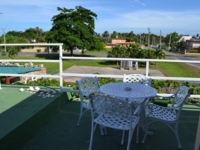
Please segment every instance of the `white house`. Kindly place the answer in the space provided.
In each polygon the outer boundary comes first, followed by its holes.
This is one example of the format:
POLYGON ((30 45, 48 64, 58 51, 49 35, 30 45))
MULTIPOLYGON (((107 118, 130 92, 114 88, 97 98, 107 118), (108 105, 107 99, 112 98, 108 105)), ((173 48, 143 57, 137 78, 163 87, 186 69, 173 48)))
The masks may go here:
POLYGON ((182 36, 179 40, 178 42, 186 42, 186 40, 188 40, 192 39, 192 36, 182 36))

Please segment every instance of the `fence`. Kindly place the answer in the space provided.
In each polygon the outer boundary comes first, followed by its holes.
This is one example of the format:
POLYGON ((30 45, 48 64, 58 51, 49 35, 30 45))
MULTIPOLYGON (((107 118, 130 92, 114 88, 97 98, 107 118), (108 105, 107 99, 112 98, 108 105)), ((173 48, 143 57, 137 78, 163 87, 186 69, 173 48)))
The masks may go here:
MULTIPOLYGON (((78 60, 100 60, 119 61, 127 61, 140 62, 144 62, 146 63, 145 74, 148 78, 149 74, 149 66, 150 62, 162 62, 181 63, 200 63, 200 61, 179 60, 173 60, 149 59, 145 59, 125 58, 113 58, 93 57, 65 57, 63 56, 62 47, 63 44, 61 43, 41 43, 37 44, 0 44, 0 46, 50 46, 58 46, 59 48, 59 60, 26 60, 14 59, 16 60, 10 59, 4 59, 0 60, 2 62, 28 62, 26 61, 33 62, 42 62, 55 63, 59 63, 59 75, 41 75, 21 74, 0 74, 0 76, 15 76, 28 77, 26 76, 35 77, 41 77, 54 78, 58 78, 60 81, 60 92, 67 92, 65 91, 77 92, 77 90, 67 90, 63 88, 63 77, 69 76, 82 77, 88 76, 95 77, 93 76, 102 77, 119 78, 123 78, 123 75, 103 74, 87 74, 67 73, 63 73, 63 69, 62 71, 63 65, 63 60, 71 60, 69 59, 78 60)), ((200 78, 177 77, 171 77, 155 76, 151 76, 152 79, 163 80, 168 80, 187 81, 194 81, 199 82, 200 80, 200 78)), ((200 95, 192 95, 189 97, 196 98, 200 98, 200 95)), ((169 95, 167 94, 161 94, 164 95, 169 95)))

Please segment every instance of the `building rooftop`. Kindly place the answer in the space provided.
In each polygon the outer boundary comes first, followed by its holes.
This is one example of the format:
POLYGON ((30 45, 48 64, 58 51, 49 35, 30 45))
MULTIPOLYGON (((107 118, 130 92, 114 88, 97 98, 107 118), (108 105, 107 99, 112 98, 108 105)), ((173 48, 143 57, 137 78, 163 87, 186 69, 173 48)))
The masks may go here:
MULTIPOLYGON (((78 120, 80 108, 80 102, 77 100, 73 100, 66 96, 66 93, 59 93, 59 87, 49 87, 57 92, 54 97, 47 97, 45 98, 38 93, 28 91, 29 86, 15 85, 2 85, 2 89, 0 91, 1 98, 0 113, 0 149, 6 149, 35 150, 87 150, 89 146, 91 120, 90 111, 86 112, 81 119, 80 126, 76 125, 78 120), (23 88, 26 90, 20 93, 19 89, 23 88)), ((155 123, 149 128, 155 133, 151 136, 147 136, 146 142, 144 144, 140 142, 135 144, 136 137, 134 133, 131 145, 131 149, 148 150, 177 150, 178 148, 177 142, 173 133, 168 126, 161 123, 155 123)), ((185 105, 181 113, 179 123, 179 135, 182 146, 182 150, 194 150, 200 110, 200 105, 185 105)), ((122 131, 118 131, 110 129, 107 129, 108 135, 102 136, 100 133, 99 127, 97 127, 94 135, 93 148, 95 150, 126 150, 127 135, 126 136, 124 145, 120 145, 122 131)), ((144 134, 142 130, 140 130, 140 141, 142 140, 144 134)), ((48 87, 39 87, 44 90, 48 87)))

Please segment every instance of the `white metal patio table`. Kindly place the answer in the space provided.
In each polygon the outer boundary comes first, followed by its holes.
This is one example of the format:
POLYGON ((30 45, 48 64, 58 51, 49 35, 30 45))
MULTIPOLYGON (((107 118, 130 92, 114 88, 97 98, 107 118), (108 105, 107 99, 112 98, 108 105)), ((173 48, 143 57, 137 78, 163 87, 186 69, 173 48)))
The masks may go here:
POLYGON ((108 95, 116 97, 130 100, 134 102, 135 103, 140 103, 147 98, 149 98, 154 97, 157 93, 156 89, 152 88, 154 87, 147 86, 143 84, 131 83, 118 82, 116 83, 109 83, 104 85, 100 87, 100 92, 104 93, 108 95))
MULTIPOLYGON (((155 88, 143 84, 131 83, 118 82, 116 83, 109 83, 104 85, 100 87, 100 92, 104 93, 105 94, 119 98, 126 99, 132 102, 134 103, 132 104, 139 104, 145 101, 155 96, 157 93, 156 89, 153 89, 155 88)), ((140 122, 140 126, 145 132, 144 120, 145 110, 145 105, 143 105, 142 109, 143 109, 142 113, 140 114, 141 119, 140 122)), ((149 134, 151 134, 150 132, 149 134)))

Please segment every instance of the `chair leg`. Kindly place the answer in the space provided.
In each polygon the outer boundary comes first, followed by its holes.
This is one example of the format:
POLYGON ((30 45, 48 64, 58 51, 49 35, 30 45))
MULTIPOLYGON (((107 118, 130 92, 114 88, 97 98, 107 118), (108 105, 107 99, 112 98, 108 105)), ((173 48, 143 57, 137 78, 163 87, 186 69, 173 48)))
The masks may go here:
POLYGON ((95 128, 94 130, 94 123, 92 123, 91 132, 90 142, 89 149, 90 150, 92 149, 92 145, 94 132, 95 128))
POLYGON ((149 124, 148 123, 148 119, 147 121, 146 119, 145 124, 144 137, 143 138, 141 142, 141 143, 145 143, 146 138, 148 133, 148 128, 149 124))
POLYGON ((104 131, 104 135, 107 135, 107 128, 104 126, 102 126, 104 131))
POLYGON ((145 143, 146 138, 147 134, 146 130, 145 133, 145 134, 142 141, 141 142, 141 143, 145 143))
POLYGON ((104 133, 102 125, 100 125, 100 129, 101 135, 104 135, 104 133))
POLYGON ((139 129, 140 127, 138 123, 137 128, 136 139, 136 143, 138 143, 139 139, 139 129))
POLYGON ((127 150, 130 150, 130 146, 132 138, 133 133, 135 128, 134 129, 130 129, 129 131, 128 140, 127 146, 127 150))
POLYGON ((80 122, 83 112, 83 107, 81 105, 80 109, 79 120, 78 118, 77 126, 79 126, 80 122))
POLYGON ((100 125, 100 129, 101 135, 107 135, 107 131, 105 126, 100 125))
POLYGON ((122 134, 121 145, 123 145, 124 141, 125 134, 125 130, 123 130, 122 134))
POLYGON ((177 140, 178 146, 178 148, 182 148, 179 137, 178 130, 178 123, 179 122, 175 123, 174 128, 174 132, 177 140))

